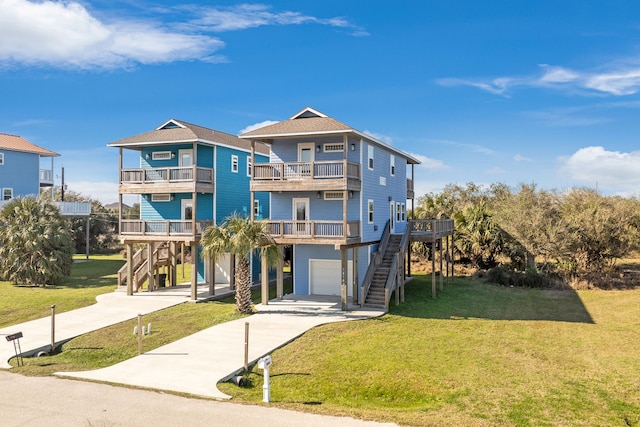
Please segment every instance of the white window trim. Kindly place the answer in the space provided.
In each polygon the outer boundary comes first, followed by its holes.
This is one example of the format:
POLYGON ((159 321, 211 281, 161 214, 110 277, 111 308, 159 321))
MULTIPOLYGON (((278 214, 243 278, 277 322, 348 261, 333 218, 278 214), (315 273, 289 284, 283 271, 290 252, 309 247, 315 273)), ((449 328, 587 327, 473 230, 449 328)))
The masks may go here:
POLYGON ((153 152, 152 153, 152 160, 170 160, 172 157, 172 152, 170 151, 155 151, 153 152))
POLYGON ((0 165, 4 165, 4 153, 0 152, 0 165))
POLYGON ((390 157, 390 176, 395 176, 395 155, 391 154, 390 157))
POLYGON ((369 144, 367 148, 368 155, 367 156, 367 165, 369 170, 374 170, 374 146, 370 144, 369 144))
POLYGON ((236 173, 238 173, 239 167, 239 163, 238 156, 236 155, 232 155, 231 158, 231 172, 236 173))
POLYGON ((402 203, 401 206, 401 214, 402 222, 406 222, 406 208, 405 203, 402 203))
POLYGON ((323 146, 323 152, 327 153, 338 152, 343 152, 344 150, 344 143, 340 142, 335 142, 337 143, 324 143, 323 146))
POLYGON ((255 218, 259 216, 260 208, 260 201, 256 199, 254 199, 253 213, 255 218))
POLYGON ((343 191, 324 191, 324 200, 336 200, 340 201, 343 199, 344 195, 343 191), (337 197, 332 197, 330 196, 334 195, 337 197))
POLYGON ((154 202, 167 202, 171 201, 172 198, 170 193, 158 193, 156 194, 152 194, 151 197, 151 201, 154 202))
POLYGON ((13 188, 3 188, 2 191, 2 200, 10 200, 14 198, 13 195, 13 188), (6 198, 5 194, 8 189, 10 192, 10 197, 8 198, 6 198))
POLYGON ((368 199, 367 207, 368 213, 368 223, 371 224, 374 222, 375 218, 375 207, 374 200, 372 199, 368 199))
POLYGON ((252 165, 251 156, 247 156, 247 177, 251 177, 252 175, 252 165))
POLYGON ((396 222, 402 222, 401 219, 401 205, 400 203, 396 203, 396 222))

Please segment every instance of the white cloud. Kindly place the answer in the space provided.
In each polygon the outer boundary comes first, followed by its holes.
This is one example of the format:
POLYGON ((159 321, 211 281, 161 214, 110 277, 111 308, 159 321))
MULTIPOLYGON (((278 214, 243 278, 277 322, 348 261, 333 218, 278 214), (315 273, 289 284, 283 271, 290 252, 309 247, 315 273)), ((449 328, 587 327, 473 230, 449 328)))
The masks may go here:
POLYGON ((288 25, 319 24, 351 30, 353 35, 360 36, 368 35, 367 31, 351 23, 343 17, 320 18, 292 11, 272 12, 270 6, 262 4, 241 4, 236 6, 224 7, 203 7, 191 8, 200 17, 190 23, 206 31, 220 32, 233 31, 272 25, 288 25))
POLYGON ((626 153, 615 151, 608 151, 600 146, 590 146, 580 149, 570 156, 559 159, 561 164, 561 171, 572 179, 590 185, 598 185, 612 192, 621 193, 637 193, 640 181, 640 151, 626 153))
POLYGON ((217 53, 226 45, 223 41, 206 33, 239 30, 267 25, 298 25, 312 23, 351 30, 354 35, 365 35, 366 31, 339 17, 326 19, 305 15, 298 12, 270 12, 268 6, 247 4, 226 8, 183 6, 175 6, 168 12, 149 8, 146 13, 157 13, 158 20, 129 19, 105 14, 94 14, 79 1, 55 1, 3 0, 0 16, 0 68, 8 69, 19 66, 50 66, 69 69, 104 69, 129 68, 139 64, 158 64, 182 61, 200 61, 214 63, 229 62, 226 57, 217 53), (160 19, 181 19, 183 22, 164 22, 160 19))
POLYGON ((485 170, 484 173, 493 175, 498 174, 503 174, 507 173, 507 170, 501 167, 496 166, 485 170))
POLYGON ((513 157, 514 161, 519 162, 531 162, 534 161, 530 158, 523 156, 519 154, 515 154, 513 157))
POLYGON ((213 37, 175 32, 167 29, 158 23, 137 21, 116 20, 112 22, 102 21, 95 17, 81 3, 70 1, 63 2, 51 1, 35 2, 24 0, 4 0, 0 17, 0 59, 5 67, 16 65, 47 65, 65 68, 104 69, 130 66, 134 64, 151 64, 187 60, 213 60, 213 53, 224 46, 223 42, 213 37))
POLYGON ((250 125, 241 130, 240 130, 238 134, 241 135, 247 132, 253 131, 253 130, 268 126, 280 122, 276 121, 266 120, 268 121, 264 121, 250 125))
POLYGON ((420 161, 422 163, 417 168, 422 168, 430 170, 438 170, 449 169, 449 166, 442 161, 437 159, 430 158, 420 154, 408 153, 413 157, 420 161))
POLYGON ((377 140, 386 144, 391 145, 393 144, 393 139, 392 137, 387 135, 374 132, 371 132, 367 130, 365 130, 362 132, 372 137, 377 140))
POLYGON ((506 97, 512 89, 519 87, 540 87, 553 88, 561 90, 579 91, 619 96, 635 94, 640 91, 640 67, 616 64, 608 66, 606 71, 576 71, 564 67, 542 64, 538 66, 541 72, 534 75, 519 77, 501 77, 489 79, 474 79, 444 78, 438 79, 437 83, 443 86, 472 86, 488 92, 506 97))

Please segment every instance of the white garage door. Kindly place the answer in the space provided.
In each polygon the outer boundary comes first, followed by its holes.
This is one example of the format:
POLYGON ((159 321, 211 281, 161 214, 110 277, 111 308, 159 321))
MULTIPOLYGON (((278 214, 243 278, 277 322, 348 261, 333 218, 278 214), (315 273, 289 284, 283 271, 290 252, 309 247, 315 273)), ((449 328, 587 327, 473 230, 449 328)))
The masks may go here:
MULTIPOLYGON (((337 260, 309 259, 310 283, 310 293, 314 295, 335 295, 340 296, 341 292, 341 261, 337 260)), ((348 295, 352 296, 352 261, 348 261, 348 280, 347 285, 348 295)))

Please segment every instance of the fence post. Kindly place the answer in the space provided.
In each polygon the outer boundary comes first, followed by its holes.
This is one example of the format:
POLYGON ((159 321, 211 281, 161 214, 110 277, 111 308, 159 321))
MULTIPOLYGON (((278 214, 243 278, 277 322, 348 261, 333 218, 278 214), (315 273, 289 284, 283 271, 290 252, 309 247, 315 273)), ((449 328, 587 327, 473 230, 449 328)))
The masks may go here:
POLYGON ((50 353, 53 354, 55 350, 55 305, 51 305, 51 348, 50 353))

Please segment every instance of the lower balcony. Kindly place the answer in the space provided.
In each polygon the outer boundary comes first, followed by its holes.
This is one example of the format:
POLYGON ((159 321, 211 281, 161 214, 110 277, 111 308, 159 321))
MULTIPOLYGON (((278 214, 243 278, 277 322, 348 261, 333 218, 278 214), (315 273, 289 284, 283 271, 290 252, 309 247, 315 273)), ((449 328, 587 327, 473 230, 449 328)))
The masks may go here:
POLYGON ((345 225, 343 221, 331 221, 309 220, 305 221, 289 220, 265 220, 268 231, 278 244, 345 244, 358 243, 360 240, 360 221, 348 221, 345 230, 345 225))
POLYGON ((168 236, 174 238, 183 238, 183 240, 192 240, 200 236, 207 227, 213 224, 213 221, 196 221, 195 226, 191 220, 122 220, 120 223, 120 234, 121 238, 130 238, 145 237, 140 240, 152 240, 164 236, 168 236))

